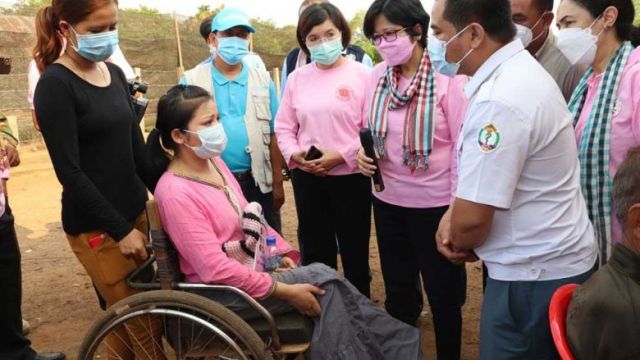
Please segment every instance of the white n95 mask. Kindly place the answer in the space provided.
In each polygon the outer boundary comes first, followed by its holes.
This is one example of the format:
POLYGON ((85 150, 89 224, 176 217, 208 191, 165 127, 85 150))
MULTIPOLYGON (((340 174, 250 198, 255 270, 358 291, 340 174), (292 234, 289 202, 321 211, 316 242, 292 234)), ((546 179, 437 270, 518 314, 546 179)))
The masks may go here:
POLYGON ((560 30, 558 37, 557 47, 572 65, 589 65, 593 63, 597 50, 597 44, 598 38, 604 29, 595 36, 592 32, 592 27, 599 18, 599 16, 589 27, 584 29, 580 28, 568 28, 560 30))

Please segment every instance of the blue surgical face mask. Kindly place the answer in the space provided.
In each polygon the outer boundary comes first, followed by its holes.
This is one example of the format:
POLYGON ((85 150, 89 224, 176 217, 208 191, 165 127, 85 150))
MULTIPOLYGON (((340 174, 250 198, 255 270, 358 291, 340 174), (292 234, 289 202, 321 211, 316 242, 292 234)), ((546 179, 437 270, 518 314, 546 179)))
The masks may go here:
POLYGON ((70 41, 70 47, 76 51, 80 56, 89 61, 96 62, 106 61, 115 51, 119 43, 118 30, 93 34, 79 34, 70 26, 71 29, 76 36, 77 46, 70 41))
POLYGON ((315 46, 309 48, 311 60, 323 65, 331 65, 335 63, 341 55, 344 49, 342 42, 342 38, 338 37, 337 39, 332 40, 321 43, 315 46))
POLYGON ((239 64, 242 60, 249 52, 249 41, 238 37, 219 37, 218 40, 217 54, 221 57, 224 62, 230 65, 235 65, 239 64))
POLYGON ((465 31, 470 26, 467 26, 455 35, 447 42, 438 39, 431 35, 428 41, 428 50, 431 62, 437 72, 448 77, 453 77, 457 75, 461 64, 471 53, 475 49, 470 49, 462 59, 455 63, 449 63, 446 59, 446 51, 447 45, 465 31))
POLYGON ((192 146, 186 145, 194 151, 194 152, 199 158, 207 160, 221 155, 225 149, 227 144, 227 137, 221 122, 214 125, 196 132, 188 130, 182 130, 185 132, 195 134, 199 137, 202 146, 192 146))

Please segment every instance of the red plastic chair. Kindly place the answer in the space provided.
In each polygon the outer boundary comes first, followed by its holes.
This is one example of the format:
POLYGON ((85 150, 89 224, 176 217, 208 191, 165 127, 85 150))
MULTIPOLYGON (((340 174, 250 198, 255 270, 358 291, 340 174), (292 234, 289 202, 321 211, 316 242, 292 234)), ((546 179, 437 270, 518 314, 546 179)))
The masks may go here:
POLYGON ((573 293, 579 285, 575 284, 567 284, 557 289, 554 294, 551 300, 549 310, 549 318, 551 331, 556 348, 562 360, 575 360, 567 343, 566 324, 567 311, 572 298, 573 293))

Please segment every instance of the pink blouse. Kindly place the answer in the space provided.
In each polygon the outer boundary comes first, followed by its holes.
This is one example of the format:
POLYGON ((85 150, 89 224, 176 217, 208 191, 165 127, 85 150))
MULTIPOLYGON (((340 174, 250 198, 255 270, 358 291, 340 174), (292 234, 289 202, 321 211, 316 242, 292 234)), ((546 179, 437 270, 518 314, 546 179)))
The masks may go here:
MULTIPOLYGON (((239 216, 223 191, 214 187, 176 176, 167 171, 159 181, 154 195, 158 205, 163 226, 178 251, 181 271, 189 282, 230 285, 241 289, 254 298, 260 298, 268 295, 273 283, 272 277, 267 273, 254 271, 227 256, 222 250, 222 245, 231 240, 239 240, 244 238, 239 216)), ((221 159, 216 158, 215 162, 239 200, 241 209, 245 208, 247 204, 240 187, 228 168, 221 159)), ((277 237, 277 250, 298 262, 299 256, 273 229, 269 229, 269 235, 277 237)))
MULTIPOLYGON (((618 90, 611 127, 610 144, 610 162, 609 171, 612 180, 615 175, 619 166, 629 150, 640 145, 640 48, 636 48, 630 55, 628 62, 623 70, 621 81, 618 90)), ((584 129, 590 113, 591 108, 595 99, 597 90, 604 74, 593 74, 588 80, 588 89, 585 104, 575 129, 577 141, 579 147, 584 129)), ((616 217, 612 215, 612 240, 614 244, 620 242, 622 238, 622 228, 616 217)))
POLYGON ((291 168, 296 168, 297 164, 290 159, 295 152, 306 151, 313 145, 319 149, 334 150, 341 154, 345 162, 330 171, 329 175, 347 175, 359 172, 356 160, 357 152, 360 147, 359 130, 364 127, 368 107, 365 101, 367 83, 371 70, 358 62, 349 59, 339 67, 326 70, 318 68, 315 62, 299 68, 289 76, 276 119, 275 129, 279 146, 286 160, 291 168))
MULTIPOLYGON (((437 74, 436 79, 436 89, 437 93, 433 149, 429 157, 429 169, 416 170, 412 173, 410 169, 402 164, 403 156, 403 149, 402 145, 404 125, 407 107, 393 111, 389 111, 388 127, 385 143, 387 154, 386 158, 378 161, 385 185, 385 191, 373 194, 381 201, 398 206, 410 208, 430 208, 446 206, 450 204, 457 182, 457 168, 456 143, 467 106, 467 102, 463 89, 467 81, 466 77, 459 76, 453 79, 437 74)), ((375 91, 379 80, 384 75, 387 65, 383 62, 375 67, 368 86, 368 104, 375 91)), ((410 80, 400 77, 398 86, 403 92, 410 84, 410 80)))

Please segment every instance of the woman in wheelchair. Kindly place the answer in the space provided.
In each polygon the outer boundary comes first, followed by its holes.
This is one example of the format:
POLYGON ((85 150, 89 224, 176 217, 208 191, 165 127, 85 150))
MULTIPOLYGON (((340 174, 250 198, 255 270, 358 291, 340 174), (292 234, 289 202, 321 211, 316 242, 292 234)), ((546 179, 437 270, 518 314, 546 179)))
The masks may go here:
MULTIPOLYGON (((149 155, 157 171, 158 183, 154 194, 165 229, 179 253, 180 269, 188 282, 226 285, 239 288, 257 300, 274 315, 296 311, 313 318, 314 328, 309 355, 313 359, 422 359, 420 348, 420 333, 417 329, 394 319, 358 292, 356 288, 332 269, 321 264, 297 267, 299 256, 276 232, 259 222, 259 216, 241 217, 245 208, 259 211, 255 204, 248 205, 237 182, 219 156, 224 151, 227 139, 214 102, 206 90, 193 86, 176 85, 161 98, 158 106, 157 123, 148 140, 149 155), (277 252, 282 258, 282 267, 273 273, 255 271, 247 258, 254 248, 250 237, 259 238, 261 227, 267 236, 275 236, 277 252), (258 218, 258 225, 250 223, 258 218)), ((206 295, 245 318, 258 317, 242 301, 230 295, 210 293, 206 295)))

